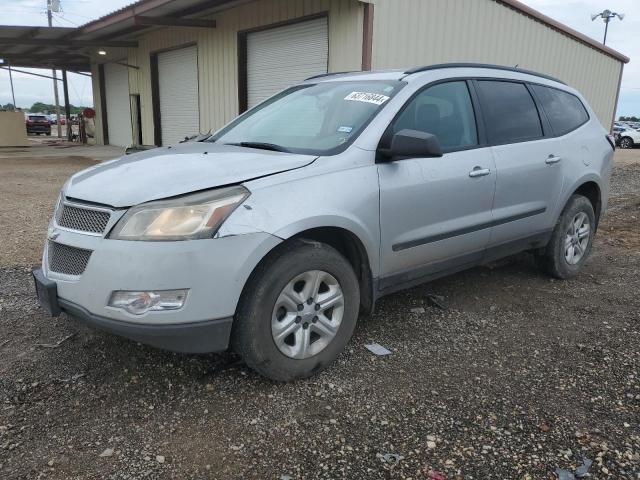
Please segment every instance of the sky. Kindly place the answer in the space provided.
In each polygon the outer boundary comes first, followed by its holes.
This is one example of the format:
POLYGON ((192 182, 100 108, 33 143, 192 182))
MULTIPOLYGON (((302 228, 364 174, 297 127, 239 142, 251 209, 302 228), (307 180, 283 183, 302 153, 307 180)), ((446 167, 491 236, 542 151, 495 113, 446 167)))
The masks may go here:
MULTIPOLYGON (((531 7, 601 42, 605 31, 602 19, 591 20, 590 15, 607 9, 627 15, 622 22, 615 18, 610 24, 607 45, 631 58, 632 62, 625 66, 618 108, 616 116, 640 116, 640 5, 638 0, 520 0, 531 7)), ((60 0, 62 12, 54 15, 53 25, 70 27, 80 25, 132 3, 132 0, 60 0)), ((46 25, 46 0, 0 0, 0 25, 46 25)), ((53 103, 52 80, 14 73, 14 82, 17 106, 28 107, 37 101, 53 103)), ((90 78, 69 73, 69 88, 70 102, 75 105, 93 105, 90 78)), ((11 94, 7 70, 0 70, 0 104, 11 102, 11 94)), ((50 74, 46 71, 33 70, 40 73, 50 74)))

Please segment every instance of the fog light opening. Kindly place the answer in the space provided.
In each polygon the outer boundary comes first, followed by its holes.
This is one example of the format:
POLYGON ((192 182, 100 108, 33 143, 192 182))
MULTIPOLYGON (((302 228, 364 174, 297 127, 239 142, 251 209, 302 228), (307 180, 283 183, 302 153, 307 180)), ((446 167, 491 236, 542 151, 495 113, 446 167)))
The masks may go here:
POLYGON ((186 300, 188 289, 182 289, 180 290, 148 291, 114 291, 108 303, 109 307, 121 309, 135 315, 141 315, 151 311, 163 311, 176 310, 182 308, 186 300))

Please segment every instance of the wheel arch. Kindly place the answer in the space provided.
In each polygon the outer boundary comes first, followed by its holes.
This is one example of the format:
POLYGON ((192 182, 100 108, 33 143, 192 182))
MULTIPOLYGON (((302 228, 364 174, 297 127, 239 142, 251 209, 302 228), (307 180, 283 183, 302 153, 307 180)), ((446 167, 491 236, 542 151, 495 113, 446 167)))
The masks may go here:
POLYGON ((261 265, 272 255, 281 248, 291 242, 300 239, 324 243, 334 248, 346 258, 353 268, 359 281, 361 296, 361 312, 367 314, 372 312, 375 304, 375 282, 374 278, 377 259, 372 257, 371 252, 368 251, 362 238, 351 229, 343 226, 329 225, 302 225, 297 228, 290 226, 276 234, 283 241, 267 252, 255 266, 244 285, 241 296, 245 294, 245 288, 261 265))
POLYGON ((327 226, 321 226, 307 229, 299 232, 292 236, 289 240, 296 239, 302 239, 320 242, 329 245, 334 248, 344 256, 349 262, 353 268, 359 282, 360 288, 360 308, 362 313, 369 314, 373 312, 375 300, 374 284, 370 260, 366 249, 361 239, 355 234, 349 230, 341 227, 327 226))
POLYGON ((587 198, 592 205, 596 219, 596 230, 598 225, 601 213, 602 205, 602 195, 600 186, 595 180, 589 180, 583 182, 573 190, 572 195, 581 195, 587 198))

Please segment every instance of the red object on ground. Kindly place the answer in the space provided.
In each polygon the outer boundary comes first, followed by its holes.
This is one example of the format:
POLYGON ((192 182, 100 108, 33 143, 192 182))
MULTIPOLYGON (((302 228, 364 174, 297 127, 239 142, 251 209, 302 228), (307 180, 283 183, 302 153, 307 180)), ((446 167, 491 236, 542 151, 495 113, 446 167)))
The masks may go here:
POLYGON ((432 471, 430 472, 429 473, 429 479, 432 480, 447 480, 446 476, 443 474, 439 472, 436 472, 432 471))

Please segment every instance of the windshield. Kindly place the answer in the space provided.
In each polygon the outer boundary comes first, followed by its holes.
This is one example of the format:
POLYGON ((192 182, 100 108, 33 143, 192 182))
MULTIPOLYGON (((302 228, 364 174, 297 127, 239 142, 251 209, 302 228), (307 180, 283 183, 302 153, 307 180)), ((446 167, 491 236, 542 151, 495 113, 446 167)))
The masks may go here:
POLYGON ((42 116, 37 116, 31 115, 27 118, 32 121, 45 121, 46 119, 46 117, 42 116))
POLYGON ((398 81, 346 81, 342 82, 325 82, 317 84, 296 86, 273 97, 234 121, 207 141, 280 151, 317 155, 331 155, 343 151, 360 133, 391 97, 397 93, 406 83, 398 81))

